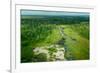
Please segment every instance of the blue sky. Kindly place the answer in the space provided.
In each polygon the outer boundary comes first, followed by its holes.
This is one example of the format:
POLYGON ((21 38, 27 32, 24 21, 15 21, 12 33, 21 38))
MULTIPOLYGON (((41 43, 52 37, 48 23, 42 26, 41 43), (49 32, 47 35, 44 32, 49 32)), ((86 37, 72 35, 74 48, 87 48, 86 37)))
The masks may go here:
POLYGON ((87 12, 63 12, 51 11, 41 11, 29 10, 21 10, 21 15, 53 15, 58 16, 69 15, 73 15, 71 16, 75 15, 73 16, 78 15, 89 16, 89 13, 87 12))

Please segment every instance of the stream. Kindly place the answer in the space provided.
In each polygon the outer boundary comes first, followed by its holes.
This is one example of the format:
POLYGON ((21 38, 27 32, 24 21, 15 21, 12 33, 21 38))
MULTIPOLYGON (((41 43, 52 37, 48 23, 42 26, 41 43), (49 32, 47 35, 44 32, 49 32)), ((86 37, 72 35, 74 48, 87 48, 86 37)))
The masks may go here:
POLYGON ((61 33, 62 38, 59 42, 58 44, 63 46, 65 50, 65 54, 66 60, 73 60, 74 58, 71 53, 68 47, 67 48, 67 44, 65 44, 67 37, 67 36, 64 32, 64 28, 63 27, 59 27, 60 35, 61 33))

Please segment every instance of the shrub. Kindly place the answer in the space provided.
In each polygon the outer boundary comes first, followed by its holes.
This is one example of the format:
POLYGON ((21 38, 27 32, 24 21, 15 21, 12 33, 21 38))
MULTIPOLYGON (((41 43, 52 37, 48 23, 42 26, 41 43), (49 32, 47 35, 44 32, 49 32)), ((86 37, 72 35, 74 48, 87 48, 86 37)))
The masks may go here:
POLYGON ((33 62, 43 62, 47 61, 47 55, 45 53, 41 53, 37 55, 33 55, 33 62))

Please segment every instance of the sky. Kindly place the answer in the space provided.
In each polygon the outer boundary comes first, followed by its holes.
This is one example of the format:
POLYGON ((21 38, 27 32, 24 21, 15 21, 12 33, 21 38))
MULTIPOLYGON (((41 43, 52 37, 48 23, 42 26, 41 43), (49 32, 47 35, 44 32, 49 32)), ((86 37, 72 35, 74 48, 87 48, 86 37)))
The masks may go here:
POLYGON ((57 16, 70 15, 75 16, 76 15, 89 16, 89 13, 87 12, 66 12, 58 11, 60 12, 54 11, 43 11, 31 10, 21 10, 21 15, 53 15, 57 16))

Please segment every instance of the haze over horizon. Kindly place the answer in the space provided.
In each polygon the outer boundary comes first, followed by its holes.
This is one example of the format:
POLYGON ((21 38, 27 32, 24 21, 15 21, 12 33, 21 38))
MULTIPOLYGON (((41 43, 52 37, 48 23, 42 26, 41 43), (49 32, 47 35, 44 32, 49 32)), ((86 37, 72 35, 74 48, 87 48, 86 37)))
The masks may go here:
POLYGON ((37 10, 39 11, 35 10, 21 10, 21 15, 41 15, 54 16, 89 16, 89 12, 71 12, 57 11, 47 11, 37 10))

